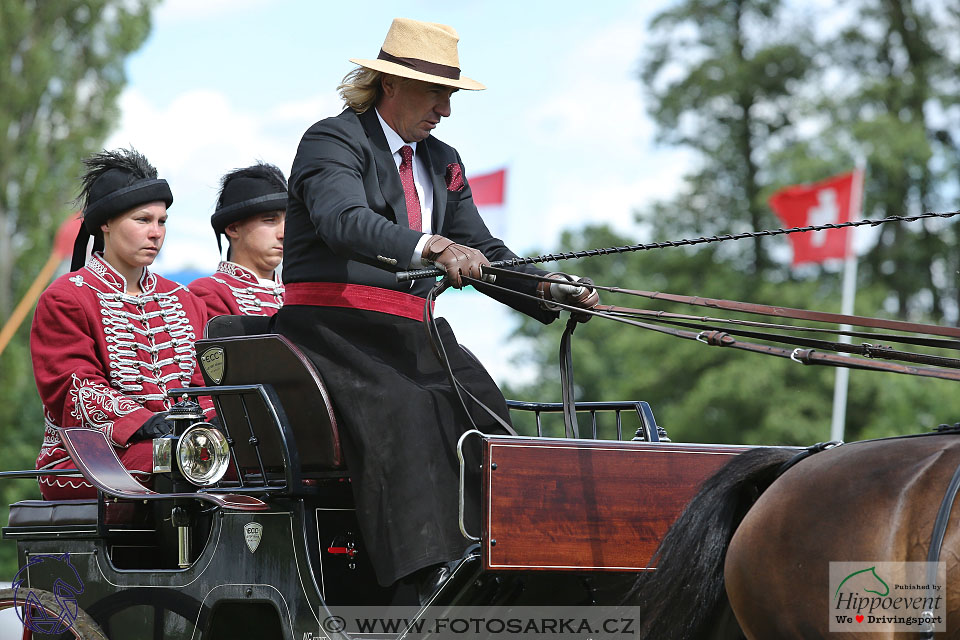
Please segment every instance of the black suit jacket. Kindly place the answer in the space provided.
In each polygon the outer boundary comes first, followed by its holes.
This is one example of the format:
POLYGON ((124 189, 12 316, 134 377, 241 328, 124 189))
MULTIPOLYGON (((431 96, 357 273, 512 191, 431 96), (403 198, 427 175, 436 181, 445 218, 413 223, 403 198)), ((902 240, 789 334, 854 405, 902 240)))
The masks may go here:
MULTIPOLYGON (((409 262, 422 233, 410 229, 400 176, 373 107, 361 115, 348 108, 338 115, 313 124, 302 137, 291 171, 284 243, 283 282, 338 282, 368 285, 426 296, 433 284, 433 279, 398 284, 394 272, 410 269, 409 262)), ((431 136, 417 144, 417 155, 423 155, 433 188, 433 232, 481 251, 491 262, 516 257, 501 241, 491 235, 476 208, 463 164, 455 149, 431 136), (459 191, 448 190, 445 177, 450 164, 459 164, 466 185, 459 191)), ((479 290, 543 322, 551 322, 558 314, 540 309, 538 303, 480 286, 479 290)), ((530 294, 535 293, 536 281, 501 278, 499 284, 530 294)), ((527 265, 520 270, 543 274, 542 270, 527 265)))

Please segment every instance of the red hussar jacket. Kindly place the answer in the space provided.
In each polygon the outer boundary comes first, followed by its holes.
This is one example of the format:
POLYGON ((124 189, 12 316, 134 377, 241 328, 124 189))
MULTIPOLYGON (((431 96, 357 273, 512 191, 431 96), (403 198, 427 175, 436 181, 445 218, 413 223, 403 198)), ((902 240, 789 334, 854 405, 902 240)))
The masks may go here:
MULTIPOLYGON (((207 317, 205 306, 183 286, 144 270, 140 283, 142 295, 127 295, 124 278, 97 254, 83 268, 56 279, 40 297, 31 329, 31 352, 36 384, 44 406, 45 438, 37 461, 37 469, 75 468, 54 427, 92 427, 104 432, 128 470, 151 471, 151 441, 129 443, 129 439, 153 413, 168 409, 177 400, 166 397, 170 389, 204 385, 194 350, 194 341, 201 336, 207 317)), ((48 499, 79 498, 95 494, 89 484, 78 479, 50 476, 40 478, 41 493, 48 499)), ((208 416, 212 415, 213 405, 209 398, 199 400, 208 416)))
POLYGON ((251 270, 232 262, 221 261, 214 275, 197 279, 189 285, 189 290, 206 304, 208 316, 228 315, 273 316, 283 304, 284 287, 277 276, 271 284, 263 284, 251 270))

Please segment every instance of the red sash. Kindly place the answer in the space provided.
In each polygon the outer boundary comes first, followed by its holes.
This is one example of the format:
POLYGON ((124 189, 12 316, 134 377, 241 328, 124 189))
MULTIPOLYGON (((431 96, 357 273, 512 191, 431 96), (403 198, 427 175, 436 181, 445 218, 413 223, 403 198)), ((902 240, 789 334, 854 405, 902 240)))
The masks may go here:
POLYGON ((284 305, 300 305, 334 307, 370 310, 422 321, 425 302, 424 298, 410 294, 366 285, 320 282, 303 282, 299 283, 285 283, 285 291, 284 305))

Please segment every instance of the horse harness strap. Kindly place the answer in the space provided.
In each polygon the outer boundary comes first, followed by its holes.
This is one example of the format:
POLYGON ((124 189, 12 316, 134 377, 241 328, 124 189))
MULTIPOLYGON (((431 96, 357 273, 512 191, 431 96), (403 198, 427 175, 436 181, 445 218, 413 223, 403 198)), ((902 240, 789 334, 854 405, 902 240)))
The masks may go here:
MULTIPOLYGON (((942 500, 935 521, 927 557, 926 585, 934 584, 936 577, 936 565, 939 561, 942 546, 951 513, 960 485, 960 466, 958 466, 953 475, 942 500)), ((921 632, 921 637, 925 640, 932 640, 934 636, 932 626, 921 632)), ((932 617, 932 612, 924 612, 924 616, 932 617)))
MULTIPOLYGON (((939 560, 943 542, 953 506, 960 488, 960 466, 958 466, 953 475, 942 500, 935 520, 930 545, 927 556, 926 585, 933 585, 936 580, 936 566, 939 560)), ((793 466, 816 453, 842 445, 840 441, 818 443, 808 447, 781 465, 775 476, 779 477, 793 466)), ((933 640, 934 634, 932 624, 926 629, 920 632, 922 640, 933 640)), ((923 617, 932 617, 933 611, 922 613, 923 617)))
POLYGON ((806 448, 782 464, 778 469, 775 477, 778 478, 784 474, 789 469, 801 461, 817 453, 842 445, 843 441, 830 441, 817 443, 806 448))

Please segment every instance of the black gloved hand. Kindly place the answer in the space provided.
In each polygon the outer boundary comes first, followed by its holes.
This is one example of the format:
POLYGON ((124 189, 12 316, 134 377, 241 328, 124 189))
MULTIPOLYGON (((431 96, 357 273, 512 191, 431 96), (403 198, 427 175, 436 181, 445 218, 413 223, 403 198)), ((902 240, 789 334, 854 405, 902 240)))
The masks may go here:
POLYGON ((143 423, 140 427, 129 439, 130 442, 159 438, 173 433, 173 423, 165 419, 169 412, 163 411, 155 413, 143 423))

